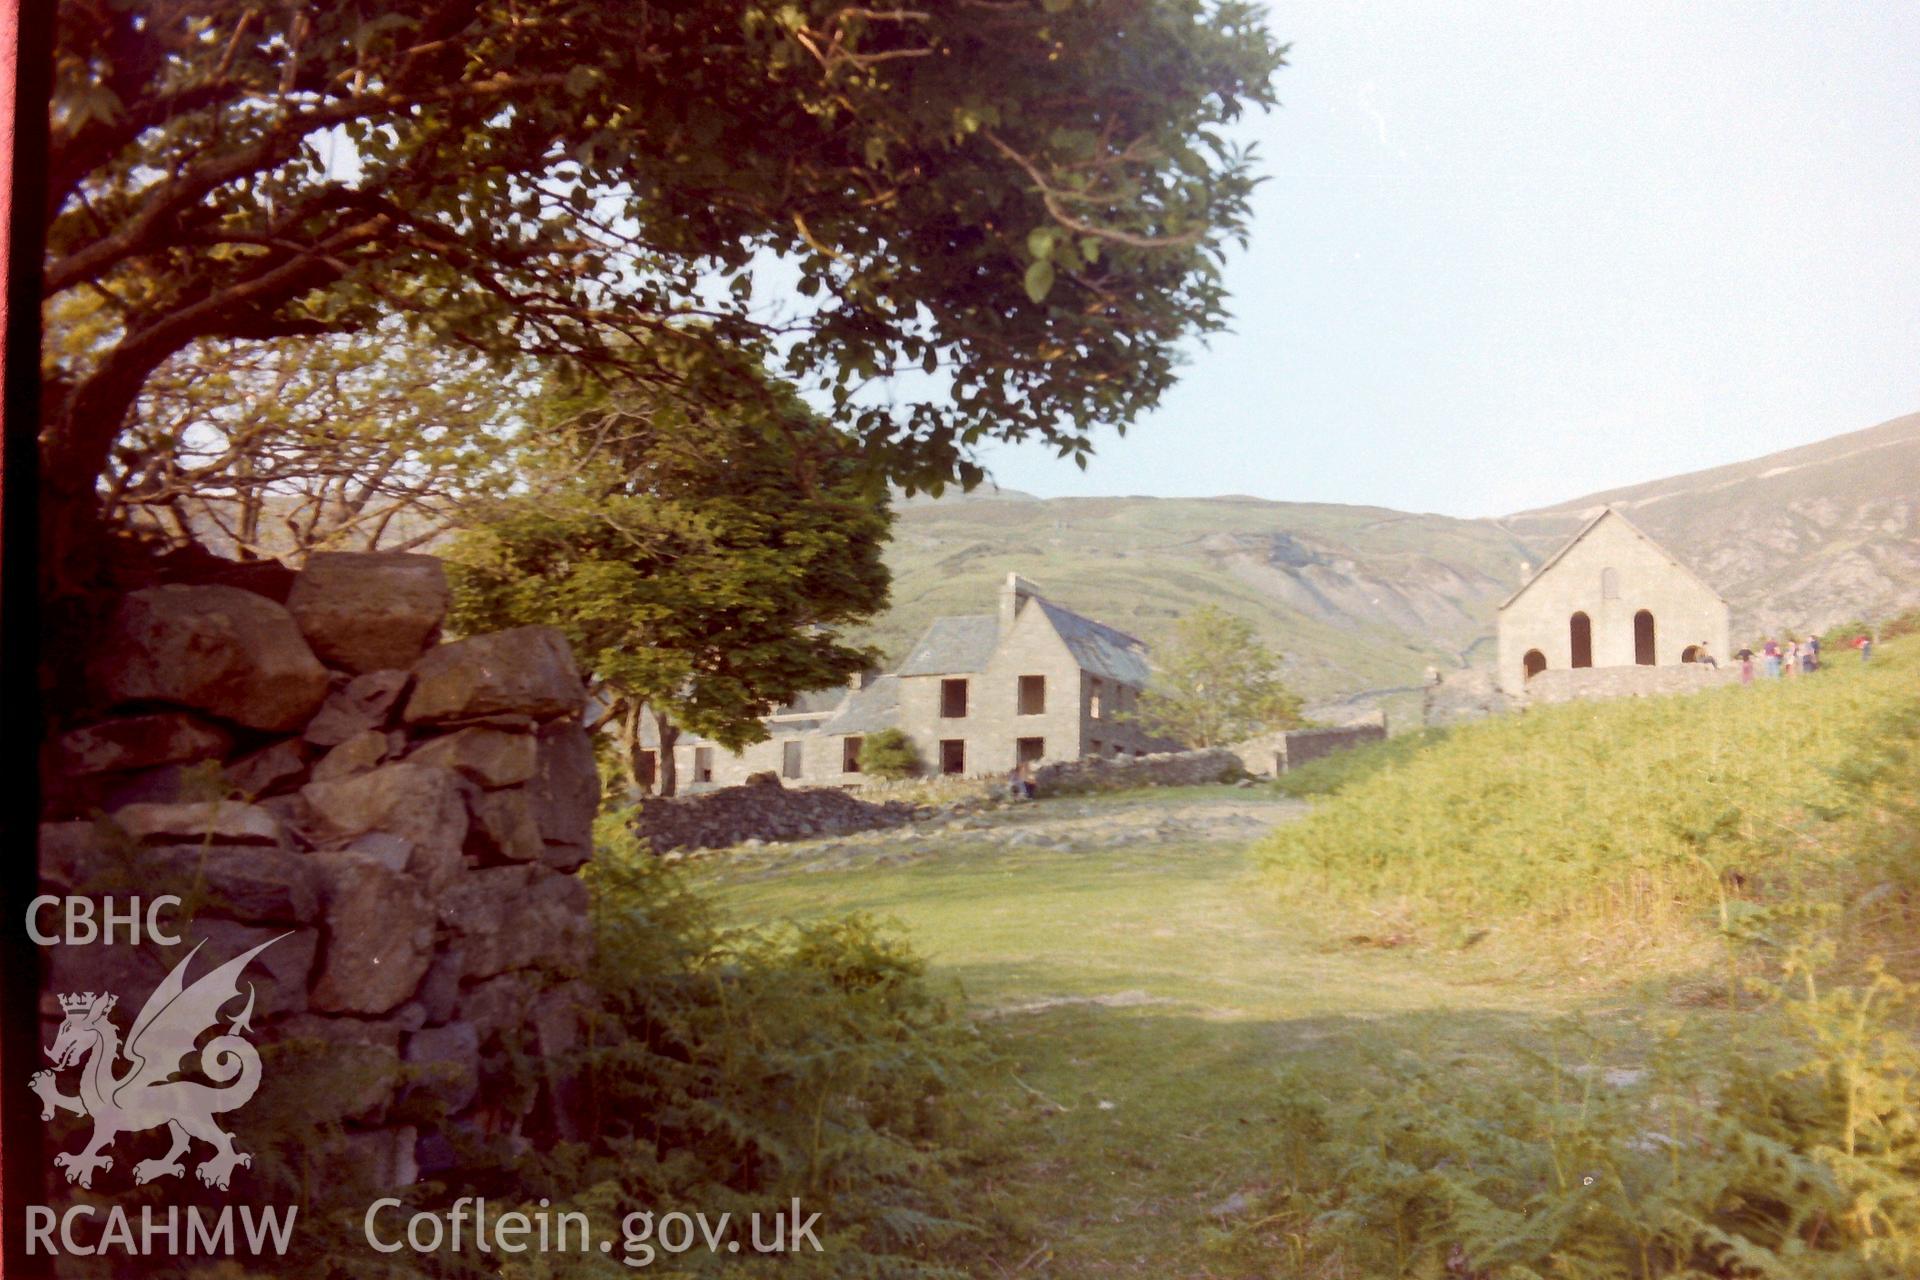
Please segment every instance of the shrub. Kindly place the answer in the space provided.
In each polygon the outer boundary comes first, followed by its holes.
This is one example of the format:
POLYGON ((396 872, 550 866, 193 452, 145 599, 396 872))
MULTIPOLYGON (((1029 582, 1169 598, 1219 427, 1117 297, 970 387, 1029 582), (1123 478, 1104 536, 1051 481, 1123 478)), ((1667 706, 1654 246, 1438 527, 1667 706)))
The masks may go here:
POLYGON ((1920 649, 1894 645, 1871 667, 1842 664, 1822 675, 1667 698, 1550 707, 1455 729, 1442 741, 1348 783, 1304 820, 1278 830, 1260 850, 1271 878, 1288 896, 1346 909, 1355 918, 1390 915, 1417 936, 1424 927, 1527 920, 1553 945, 1626 948, 1690 921, 1706 922, 1727 896, 1761 898, 1789 891, 1816 864, 1829 867, 1847 852, 1820 838, 1819 821, 1858 805, 1836 770, 1879 734, 1889 709, 1909 701, 1920 649))
POLYGON ((904 731, 896 728, 889 728, 865 737, 861 745, 859 760, 862 772, 886 780, 902 779, 920 775, 922 763, 912 741, 904 731))
MULTIPOLYGON (((583 1064, 589 1143, 562 1146, 516 1171, 516 1194, 587 1213, 597 1236, 618 1237, 620 1218, 635 1211, 771 1216, 798 1198, 805 1212, 822 1214, 816 1231, 825 1251, 758 1258, 697 1250, 660 1263, 677 1274, 753 1274, 763 1268, 793 1275, 942 1275, 938 1251, 957 1236, 978 1230, 968 1185, 956 1173, 972 1152, 969 1082, 987 1054, 956 1000, 934 989, 909 947, 862 916, 791 927, 780 933, 725 931, 673 870, 641 854, 615 818, 603 820, 602 847, 591 867, 598 941, 594 982, 608 1010, 583 1064)), ((549 1258, 555 1275, 606 1274, 603 1258, 549 1258)))
POLYGON ((1294 1101, 1294 1111, 1311 1111, 1315 1149, 1292 1161, 1285 1191, 1260 1225, 1289 1240, 1298 1273, 1409 1277, 1565 1277, 1569 1280, 1679 1280, 1683 1277, 1766 1277, 1831 1280, 1914 1275, 1920 1266, 1920 1051, 1902 1022, 1914 1012, 1916 989, 1880 972, 1850 986, 1821 991, 1796 958, 1784 968, 1771 1005, 1736 1028, 1673 1029, 1641 1068, 1603 1070, 1600 1043, 1590 1039, 1570 1061, 1518 1050, 1497 1078, 1463 1090, 1455 1064, 1405 1060, 1377 1063, 1381 1078, 1356 1106, 1294 1101))

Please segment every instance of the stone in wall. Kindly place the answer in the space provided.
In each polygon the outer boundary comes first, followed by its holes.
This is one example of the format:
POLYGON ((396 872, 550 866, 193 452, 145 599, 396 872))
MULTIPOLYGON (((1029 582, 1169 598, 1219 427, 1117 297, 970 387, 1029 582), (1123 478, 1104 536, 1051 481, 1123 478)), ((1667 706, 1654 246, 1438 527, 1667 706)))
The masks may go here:
POLYGON ((1246 774, 1239 757, 1225 747, 1202 750, 1153 754, 1139 757, 1101 757, 1044 765, 1034 771, 1035 791, 1040 796, 1061 795, 1156 786, 1200 785, 1237 780, 1246 774))
POLYGON ((235 587, 168 585, 135 590, 122 600, 109 625, 107 641, 89 670, 89 682, 105 704, 160 702, 198 711, 246 728, 283 733, 303 726, 327 696, 328 676, 284 606, 235 587))
POLYGON ((287 607, 314 651, 329 667, 354 673, 410 667, 437 637, 451 597, 442 562, 429 555, 398 553, 317 553, 311 555, 288 595, 287 607))
POLYGON ((576 989, 591 948, 585 886, 569 873, 588 858, 599 792, 591 742, 577 720, 586 696, 563 636, 540 627, 434 645, 446 604, 443 574, 428 557, 322 556, 285 591, 288 605, 231 585, 151 587, 125 597, 87 665, 96 685, 91 712, 46 743, 41 863, 45 891, 95 896, 178 892, 187 902, 180 945, 50 947, 51 986, 41 1002, 50 1040, 60 990, 112 991, 127 1018, 198 943, 192 978, 260 942, 274 940, 250 968, 258 1043, 276 1054, 267 1084, 297 1113, 344 1126, 344 1159, 383 1186, 413 1177, 418 1147, 452 1150, 442 1133, 392 1122, 408 1080, 456 1126, 520 1123, 499 1109, 555 1105, 484 1088, 505 1040, 536 1047, 563 1044, 546 993, 576 989))
POLYGON ((1639 666, 1550 669, 1527 679, 1525 705, 1544 705, 1572 701, 1589 701, 1641 696, 1657 696, 1690 693, 1721 685, 1739 683, 1738 665, 1729 662, 1716 669, 1703 664, 1689 663, 1669 666, 1639 666))
POLYGON ((539 720, 578 715, 584 707, 585 691, 566 640, 558 629, 533 625, 444 644, 428 652, 412 667, 413 685, 403 716, 411 726, 482 720, 499 716, 524 716, 539 720))
POLYGON ((748 840, 775 841, 844 834, 900 825, 913 820, 914 806, 897 802, 873 804, 833 788, 784 788, 775 775, 765 774, 746 784, 674 798, 645 799, 633 824, 634 833, 658 854, 678 849, 730 847, 748 840))

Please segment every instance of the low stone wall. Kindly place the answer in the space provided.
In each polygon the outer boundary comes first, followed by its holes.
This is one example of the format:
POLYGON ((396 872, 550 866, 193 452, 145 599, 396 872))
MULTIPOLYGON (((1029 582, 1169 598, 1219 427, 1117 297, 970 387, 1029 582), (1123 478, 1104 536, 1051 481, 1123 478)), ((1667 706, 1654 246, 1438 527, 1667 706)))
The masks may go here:
POLYGON ((1507 713, 1514 709, 1513 701, 1499 688, 1494 671, 1484 668, 1467 668, 1447 671, 1438 682, 1425 685, 1422 691, 1422 724, 1430 728, 1446 728, 1507 713))
POLYGON ((1294 730, 1265 736, 1235 745, 1231 750, 1247 772, 1257 776, 1276 776, 1316 759, 1371 742, 1384 740, 1388 733, 1383 720, 1373 722, 1325 728, 1294 730))
POLYGON ((1527 705, 1547 705, 1572 701, 1605 700, 1626 697, 1684 694, 1739 681, 1738 663, 1724 663, 1717 669, 1692 663, 1667 666, 1633 666, 1598 668, 1550 669, 1531 677, 1526 684, 1527 705))
POLYGON ((124 914, 128 899, 178 894, 184 905, 160 921, 179 942, 50 947, 42 1013, 50 1032, 77 993, 113 994, 126 1027, 164 977, 202 943, 187 983, 264 943, 240 978, 255 994, 251 1036, 266 1051, 259 1096, 232 1120, 244 1150, 249 1114, 296 1114, 324 1127, 342 1121, 347 1165, 388 1187, 450 1164, 460 1134, 524 1142, 523 1130, 567 1131, 559 1080, 509 1086, 494 1079, 517 1049, 548 1063, 579 1038, 591 999, 581 976, 591 956, 586 889, 572 873, 588 859, 599 790, 592 745, 580 721, 586 692, 564 638, 551 628, 527 628, 436 644, 449 593, 439 561, 420 555, 315 555, 284 603, 229 585, 162 585, 125 595, 88 664, 94 707, 47 745, 40 855, 45 894, 84 898, 124 914))
POLYGON ((918 807, 902 802, 871 803, 835 788, 786 788, 774 774, 762 774, 742 785, 671 798, 645 799, 633 824, 634 833, 657 853, 694 848, 725 848, 751 841, 771 842, 834 835, 902 825, 913 820, 918 807))
POLYGON ((1099 757, 1042 765, 1034 771, 1035 792, 1039 797, 1160 786, 1201 785, 1237 780, 1246 773, 1238 756, 1223 747, 1204 750, 1153 754, 1137 757, 1099 757))

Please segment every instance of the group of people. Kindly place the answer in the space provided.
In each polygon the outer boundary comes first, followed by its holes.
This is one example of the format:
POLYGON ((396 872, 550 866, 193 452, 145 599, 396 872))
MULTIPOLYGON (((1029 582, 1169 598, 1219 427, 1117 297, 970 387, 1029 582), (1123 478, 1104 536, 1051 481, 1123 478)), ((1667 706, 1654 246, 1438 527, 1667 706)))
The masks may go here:
MULTIPOLYGON (((1801 642, 1790 635, 1784 644, 1769 636, 1763 643, 1758 653, 1751 647, 1743 647, 1734 655, 1740 660, 1742 684, 1750 684, 1760 673, 1769 679, 1815 673, 1820 667, 1822 644, 1819 636, 1812 636, 1801 642)), ((1859 652, 1862 662, 1871 660, 1872 638, 1863 632, 1851 644, 1859 652)))

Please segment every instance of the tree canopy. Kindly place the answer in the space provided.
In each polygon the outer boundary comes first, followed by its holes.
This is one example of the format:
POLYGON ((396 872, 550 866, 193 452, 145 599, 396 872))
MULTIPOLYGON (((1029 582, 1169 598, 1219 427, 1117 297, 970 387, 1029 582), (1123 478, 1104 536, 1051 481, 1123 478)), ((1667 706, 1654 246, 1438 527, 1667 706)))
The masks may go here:
POLYGON ((670 765, 673 736, 684 726, 734 748, 766 736, 759 717, 804 692, 844 682, 873 663, 874 654, 841 640, 837 628, 863 620, 885 605, 889 577, 880 555, 892 521, 884 497, 863 483, 855 447, 791 395, 755 376, 750 357, 693 399, 607 390, 601 383, 557 390, 542 402, 531 430, 541 442, 527 489, 476 508, 477 521, 446 550, 455 590, 454 623, 468 631, 544 622, 564 630, 591 681, 604 718, 615 719, 631 767, 644 708, 657 716, 664 764, 670 765))
POLYGON ((49 342, 42 476, 55 558, 99 515, 99 482, 153 373, 194 344, 368 332, 396 320, 429 340, 495 360, 543 356, 688 396, 711 384, 698 366, 761 350, 777 376, 823 398, 873 474, 918 488, 979 479, 970 451, 986 438, 1042 438, 1083 457, 1096 427, 1126 424, 1171 384, 1181 341, 1224 323, 1218 261, 1246 226, 1250 158, 1222 132, 1248 105, 1267 105, 1281 55, 1253 7, 1235 0, 956 0, 914 9, 875 9, 804 0, 689 0, 671 5, 535 0, 509 4, 383 0, 64 0, 57 23, 45 286, 56 328, 76 297, 99 312, 91 342, 49 342))
POLYGON ((176 547, 193 543, 236 558, 278 558, 298 565, 313 550, 413 550, 445 536, 481 498, 503 495, 516 480, 532 379, 505 378, 469 352, 408 344, 396 333, 380 332, 261 342, 196 344, 161 366, 148 381, 130 424, 113 453, 102 492, 107 519, 176 547))
POLYGON ((1251 622, 1213 606, 1201 607, 1178 622, 1174 644, 1156 653, 1155 681, 1140 696, 1138 717, 1149 731, 1198 748, 1225 745, 1267 732, 1301 725, 1301 699, 1285 687, 1280 672, 1281 656, 1262 645, 1251 622))

